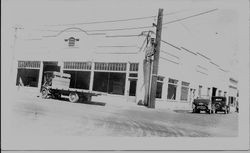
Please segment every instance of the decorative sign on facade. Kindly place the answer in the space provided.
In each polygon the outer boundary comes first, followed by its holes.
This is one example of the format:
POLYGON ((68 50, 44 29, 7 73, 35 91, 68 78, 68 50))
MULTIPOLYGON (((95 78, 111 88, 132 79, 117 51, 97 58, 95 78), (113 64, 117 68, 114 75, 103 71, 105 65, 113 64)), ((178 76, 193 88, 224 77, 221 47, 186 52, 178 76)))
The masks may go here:
POLYGON ((65 39, 65 42, 68 42, 68 46, 70 47, 74 47, 75 46, 75 42, 80 40, 73 37, 69 37, 71 38, 65 39))

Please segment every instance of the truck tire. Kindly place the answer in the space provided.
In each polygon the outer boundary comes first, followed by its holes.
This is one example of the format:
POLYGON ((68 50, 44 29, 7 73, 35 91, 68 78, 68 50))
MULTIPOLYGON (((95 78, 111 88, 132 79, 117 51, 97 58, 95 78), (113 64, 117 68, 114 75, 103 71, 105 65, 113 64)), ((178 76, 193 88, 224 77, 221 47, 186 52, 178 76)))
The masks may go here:
POLYGON ((71 92, 69 95, 69 101, 73 103, 74 103, 78 102, 79 98, 78 94, 75 92, 71 92))
POLYGON ((42 88, 41 93, 41 97, 44 99, 48 98, 48 96, 49 92, 47 88, 42 88))

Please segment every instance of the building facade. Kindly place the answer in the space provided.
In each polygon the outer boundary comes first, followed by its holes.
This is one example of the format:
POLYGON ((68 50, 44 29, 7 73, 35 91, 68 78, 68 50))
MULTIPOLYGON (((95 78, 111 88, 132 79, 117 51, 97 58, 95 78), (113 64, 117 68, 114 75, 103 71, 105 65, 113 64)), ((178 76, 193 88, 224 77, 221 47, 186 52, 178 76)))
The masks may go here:
MULTIPOLYGON (((53 36, 47 36, 40 39, 26 40, 20 40, 16 47, 15 69, 14 73, 16 85, 34 89, 39 92, 43 83, 43 73, 46 71, 56 71, 71 74, 70 88, 84 89, 105 93, 92 99, 96 101, 108 101, 131 102, 135 103, 144 102, 147 90, 147 75, 149 61, 144 58, 152 50, 151 39, 146 35, 142 34, 136 37, 131 38, 123 37, 109 37, 104 35, 90 34, 80 29, 76 28, 63 31, 53 36)), ((156 108, 179 109, 191 109, 193 99, 204 95, 211 96, 219 95, 228 97, 228 93, 231 93, 231 87, 229 84, 229 73, 216 64, 209 58, 200 53, 191 50, 182 46, 176 46, 166 42, 162 42, 160 54, 159 68, 157 80, 156 103, 156 108)))

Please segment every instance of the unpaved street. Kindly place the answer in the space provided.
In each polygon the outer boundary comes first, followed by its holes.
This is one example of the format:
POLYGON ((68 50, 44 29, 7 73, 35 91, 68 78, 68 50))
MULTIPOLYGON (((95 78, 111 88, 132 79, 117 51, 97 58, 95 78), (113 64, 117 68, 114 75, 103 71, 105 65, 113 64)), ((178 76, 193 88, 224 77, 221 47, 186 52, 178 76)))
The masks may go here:
POLYGON ((11 110, 11 129, 13 133, 19 133, 33 135, 41 135, 91 136, 121 136, 140 137, 144 136, 149 137, 153 136, 170 137, 230 137, 237 136, 238 132, 238 114, 234 112, 226 115, 224 114, 196 114, 186 111, 179 111, 163 110, 149 109, 142 106, 131 105, 127 106, 123 106, 99 103, 90 104, 72 103, 65 101, 50 99, 45 100, 37 97, 30 98, 24 97, 20 97, 17 101, 13 103, 11 110))

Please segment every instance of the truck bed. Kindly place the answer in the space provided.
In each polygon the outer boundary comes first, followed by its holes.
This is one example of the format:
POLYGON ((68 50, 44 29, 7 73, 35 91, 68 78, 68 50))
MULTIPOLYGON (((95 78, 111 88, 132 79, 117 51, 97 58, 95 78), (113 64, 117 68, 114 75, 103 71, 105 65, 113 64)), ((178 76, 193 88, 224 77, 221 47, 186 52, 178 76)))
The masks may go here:
POLYGON ((50 90, 55 90, 59 91, 63 94, 69 94, 71 92, 75 92, 83 94, 89 94, 93 96, 103 95, 104 93, 96 91, 92 91, 84 89, 69 88, 65 88, 55 87, 52 86, 48 88, 52 89, 50 90))

